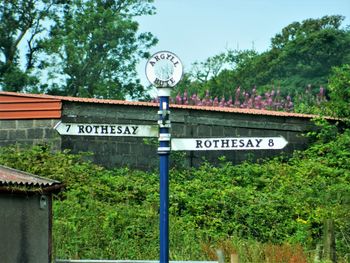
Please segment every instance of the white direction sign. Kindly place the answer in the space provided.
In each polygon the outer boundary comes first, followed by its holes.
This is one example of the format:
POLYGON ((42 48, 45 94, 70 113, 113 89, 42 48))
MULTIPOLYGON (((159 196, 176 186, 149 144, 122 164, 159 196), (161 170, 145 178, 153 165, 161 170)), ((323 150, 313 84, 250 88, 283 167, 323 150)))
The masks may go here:
POLYGON ((174 137, 171 141, 171 150, 176 151, 195 151, 218 150, 260 150, 281 149, 285 147, 288 143, 283 137, 240 137, 236 138, 177 138, 176 140, 174 137))
POLYGON ((129 125, 123 124, 100 124, 68 123, 64 123, 60 122, 54 127, 60 135, 66 135, 89 136, 120 136, 143 137, 158 137, 158 125, 139 125, 127 124, 129 125))

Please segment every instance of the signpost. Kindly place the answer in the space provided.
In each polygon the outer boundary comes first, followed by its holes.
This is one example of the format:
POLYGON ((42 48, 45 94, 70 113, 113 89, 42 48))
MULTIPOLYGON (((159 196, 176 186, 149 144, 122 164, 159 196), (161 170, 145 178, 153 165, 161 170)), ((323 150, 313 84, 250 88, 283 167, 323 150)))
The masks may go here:
POLYGON ((158 126, 154 125, 122 124, 103 124, 81 123, 64 123, 60 122, 54 127, 61 135, 86 136, 120 136, 143 137, 158 137, 159 143, 158 152, 160 159, 160 259, 160 263, 169 263, 169 159, 170 151, 196 151, 219 150, 273 150, 282 149, 289 143, 282 137, 253 137, 219 138, 178 138, 172 139, 170 131, 171 127, 169 105, 169 99, 171 90, 181 79, 183 72, 183 67, 179 58, 174 54, 168 51, 160 51, 151 56, 146 65, 146 75, 149 81, 158 89, 159 105, 158 116, 158 126))
POLYGON ((160 159, 160 263, 169 263, 169 217, 168 213, 169 207, 169 158, 170 150, 177 151, 190 151, 221 150, 253 150, 282 149, 289 143, 282 137, 278 137, 226 138, 178 138, 172 139, 170 131, 171 125, 169 117, 170 113, 169 108, 169 98, 172 88, 181 80, 183 69, 180 59, 173 53, 166 51, 162 51, 154 54, 146 63, 146 75, 148 79, 158 90, 159 104, 158 118, 159 130, 159 143, 158 152, 160 159))
POLYGON ((181 79, 183 71, 182 63, 176 55, 167 51, 162 51, 156 53, 150 57, 146 64, 146 75, 149 81, 158 89, 159 105, 159 110, 158 112, 159 118, 158 122, 159 126, 159 145, 158 152, 160 159, 160 239, 160 263, 169 263, 169 196, 169 165, 170 143, 171 138, 170 131, 171 125, 169 117, 170 113, 169 108, 169 99, 171 92, 171 88, 175 86, 181 79))
POLYGON ((88 123, 90 124, 78 123, 64 123, 60 122, 54 127, 60 135, 93 136, 119 136, 142 137, 158 137, 158 126, 154 125, 122 124, 96 124, 88 123))

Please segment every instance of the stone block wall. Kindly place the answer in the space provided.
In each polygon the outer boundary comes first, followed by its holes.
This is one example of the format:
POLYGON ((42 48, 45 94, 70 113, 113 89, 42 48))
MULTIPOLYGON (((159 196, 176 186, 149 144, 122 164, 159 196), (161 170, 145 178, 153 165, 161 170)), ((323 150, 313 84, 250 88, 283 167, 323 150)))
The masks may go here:
MULTIPOLYGON (((261 150, 239 151, 196 151, 186 152, 182 154, 172 153, 172 165, 183 166, 198 166, 205 160, 216 164, 219 158, 225 156, 226 160, 238 163, 247 160, 255 160, 282 154, 289 154, 293 151, 305 149, 308 143, 307 139, 301 135, 315 128, 308 118, 288 117, 231 113, 188 109, 176 109, 172 108, 170 117, 172 124, 171 132, 173 138, 195 138, 218 137, 275 137, 282 136, 290 143, 282 150, 261 150)), ((70 149, 74 152, 93 152, 92 160, 105 166, 110 167, 128 166, 143 169, 151 169, 158 166, 157 145, 157 138, 148 139, 131 137, 69 136, 62 136, 62 148, 70 149)), ((136 124, 157 125, 157 107, 128 106, 124 105, 94 104, 71 102, 66 102, 63 106, 62 122, 69 123, 99 123, 122 124, 136 124)))
POLYGON ((16 144, 25 145, 47 144, 51 145, 53 150, 61 150, 61 138, 54 129, 55 124, 60 120, 56 119, 30 119, 28 120, 0 120, 0 146, 4 146, 16 144))
POLYGON ((275 116, 241 114, 221 112, 197 111, 180 110, 176 111, 172 119, 173 131, 173 137, 201 138, 207 138, 214 137, 218 138, 231 137, 276 137, 283 136, 289 143, 283 150, 248 150, 234 151, 230 150, 226 151, 198 151, 186 152, 186 160, 189 166, 198 166, 205 160, 213 163, 217 163, 219 158, 223 157, 227 160, 237 164, 247 160, 256 160, 283 154, 289 154, 296 150, 301 150, 306 148, 308 144, 308 140, 302 135, 308 131, 315 129, 314 125, 306 118, 295 118, 275 116))
MULTIPOLYGON (((282 154, 289 154, 295 150, 301 150, 307 148, 308 142, 303 134, 315 128, 309 118, 304 117, 261 115, 224 112, 209 110, 198 110, 187 108, 172 108, 170 117, 172 125, 171 132, 173 138, 199 138, 250 137, 273 137, 282 136, 290 143, 282 150, 218 151, 195 151, 179 153, 174 151, 171 155, 171 165, 186 167, 198 166, 204 161, 215 163, 224 156, 227 160, 236 164, 248 160, 256 160, 282 154)), ((157 152, 158 142, 157 138, 94 136, 83 136, 59 135, 54 128, 59 119, 34 119, 30 120, 0 120, 0 146, 10 145, 15 143, 28 145, 41 144, 50 144, 53 150, 70 149, 72 153, 87 152, 92 152, 90 159, 94 162, 110 168, 126 166, 147 170, 158 167, 158 157, 157 152)), ((157 116, 158 107, 97 103, 63 101, 62 115, 61 119, 62 123, 109 124, 130 124, 157 125, 158 114, 157 116)))
MULTIPOLYGON (((93 152, 92 161, 101 164, 107 167, 121 167, 125 166, 134 167, 142 169, 149 169, 157 166, 158 159, 156 148, 157 139, 150 138, 146 139, 138 137, 123 137, 101 136, 62 136, 62 149, 71 149, 73 153, 84 152, 93 152)), ((157 118, 157 112, 156 108, 144 107, 135 107, 119 105, 76 103, 66 102, 63 107, 62 123, 92 123, 115 124, 132 124, 155 125, 157 118)))

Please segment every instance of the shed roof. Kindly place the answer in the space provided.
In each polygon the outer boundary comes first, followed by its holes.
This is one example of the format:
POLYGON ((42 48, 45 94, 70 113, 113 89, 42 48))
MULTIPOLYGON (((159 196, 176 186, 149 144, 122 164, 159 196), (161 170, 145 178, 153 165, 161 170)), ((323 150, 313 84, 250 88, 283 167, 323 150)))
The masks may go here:
MULTIPOLYGON (((119 100, 103 99, 62 96, 56 96, 41 94, 30 94, 10 92, 0 92, 0 119, 23 119, 46 118, 61 118, 61 114, 62 102, 72 102, 87 103, 106 104, 121 105, 139 107, 158 107, 158 103, 148 102, 142 102, 119 100), (30 105, 24 103, 29 101, 31 103, 31 109, 25 109, 30 106, 30 105)), ((218 112, 236 113, 243 114, 269 116, 286 117, 307 118, 311 119, 317 115, 287 112, 267 110, 241 108, 225 107, 198 106, 194 105, 185 105, 171 104, 171 108, 178 109, 185 109, 218 112)))
POLYGON ((56 190, 62 187, 62 184, 58 181, 41 177, 28 173, 11 168, 4 166, 0 165, 0 186, 15 186, 34 187, 43 189, 47 188, 56 189, 56 190))

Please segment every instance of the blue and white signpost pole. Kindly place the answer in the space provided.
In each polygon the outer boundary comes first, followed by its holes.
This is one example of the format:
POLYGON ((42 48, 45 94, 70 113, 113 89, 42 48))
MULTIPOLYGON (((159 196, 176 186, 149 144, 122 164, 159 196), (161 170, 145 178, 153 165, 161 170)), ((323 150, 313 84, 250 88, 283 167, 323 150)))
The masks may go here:
POLYGON ((169 96, 159 96, 160 105, 159 114, 159 145, 158 152, 160 160, 160 263, 167 263, 169 260, 169 216, 168 212, 169 206, 169 166, 170 144, 170 131, 169 108, 169 96))
POLYGON ((158 89, 159 107, 158 115, 159 133, 159 143, 158 152, 160 159, 160 239, 160 263, 169 263, 169 179, 169 163, 171 132, 170 134, 171 122, 170 124, 169 98, 171 94, 171 88, 175 86, 181 79, 183 71, 182 63, 176 55, 167 51, 160 51, 151 56, 146 65, 146 75, 149 81, 158 89))

